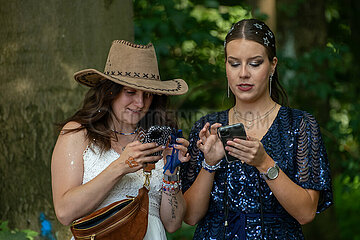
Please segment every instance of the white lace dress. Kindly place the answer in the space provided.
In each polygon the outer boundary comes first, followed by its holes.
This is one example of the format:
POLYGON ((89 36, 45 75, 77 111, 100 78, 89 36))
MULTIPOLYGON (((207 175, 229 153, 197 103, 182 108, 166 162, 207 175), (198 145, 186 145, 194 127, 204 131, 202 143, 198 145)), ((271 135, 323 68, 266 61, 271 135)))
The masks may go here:
MULTIPOLYGON (((156 163, 155 169, 152 170, 152 175, 150 180, 149 203, 148 225, 147 232, 143 240, 166 240, 166 233, 163 225, 160 219, 159 212, 161 197, 161 191, 164 163, 162 159, 156 163)), ((100 149, 94 145, 92 148, 88 147, 85 150, 83 154, 84 166, 83 184, 87 183, 99 174, 116 159, 120 156, 117 152, 111 149, 100 154, 100 149)), ((145 179, 143 175, 143 170, 136 171, 138 172, 126 174, 114 187, 109 194, 98 207, 98 209, 117 201, 127 198, 126 195, 135 196, 138 194, 138 190, 142 187, 145 179)))

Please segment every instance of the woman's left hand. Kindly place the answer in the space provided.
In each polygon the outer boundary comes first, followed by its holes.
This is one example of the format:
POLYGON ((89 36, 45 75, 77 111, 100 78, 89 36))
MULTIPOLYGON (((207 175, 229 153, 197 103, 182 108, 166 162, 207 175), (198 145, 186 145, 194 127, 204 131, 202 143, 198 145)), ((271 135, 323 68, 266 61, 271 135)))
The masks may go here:
POLYGON ((258 168, 263 164, 266 159, 267 153, 266 153, 262 143, 258 139, 248 136, 246 141, 242 139, 236 138, 232 140, 234 141, 228 141, 225 150, 229 152, 229 154, 237 158, 242 161, 242 162, 247 164, 258 168))
MULTIPOLYGON (((179 144, 174 144, 173 147, 174 148, 179 150, 178 158, 181 162, 185 162, 189 161, 190 157, 190 154, 186 151, 188 151, 189 141, 183 138, 177 138, 175 142, 179 144)), ((166 156, 171 155, 172 151, 172 148, 170 148, 168 143, 167 146, 163 153, 163 156, 166 161, 166 156)))

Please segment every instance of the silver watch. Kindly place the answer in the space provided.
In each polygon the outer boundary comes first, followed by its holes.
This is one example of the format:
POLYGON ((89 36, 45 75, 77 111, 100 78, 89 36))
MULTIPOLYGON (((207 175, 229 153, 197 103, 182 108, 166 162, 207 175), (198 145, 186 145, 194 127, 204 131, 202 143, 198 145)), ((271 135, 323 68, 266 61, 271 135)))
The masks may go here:
POLYGON ((266 173, 260 173, 263 179, 266 180, 273 180, 277 178, 279 174, 279 167, 276 162, 275 162, 274 166, 269 168, 266 173))

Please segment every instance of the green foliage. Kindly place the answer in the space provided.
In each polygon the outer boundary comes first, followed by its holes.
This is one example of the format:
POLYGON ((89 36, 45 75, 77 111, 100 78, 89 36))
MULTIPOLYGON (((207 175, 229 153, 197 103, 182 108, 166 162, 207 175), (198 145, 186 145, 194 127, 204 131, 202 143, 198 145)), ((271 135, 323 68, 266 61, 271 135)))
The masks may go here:
POLYGON ((360 208, 359 200, 360 194, 360 153, 359 149, 360 117, 359 111, 360 105, 358 94, 360 85, 358 80, 359 70, 354 61, 359 54, 358 43, 352 40, 351 34, 355 35, 358 30, 352 29, 350 24, 353 8, 342 6, 341 1, 335 0, 326 1, 325 17, 328 25, 328 37, 326 47, 309 47, 308 51, 292 56, 283 48, 279 55, 280 61, 280 76, 286 88, 292 105, 308 111, 316 116, 320 124, 324 140, 326 144, 334 181, 334 197, 338 228, 342 239, 360 239, 360 232, 356 231, 358 224, 358 219, 360 208))
POLYGON ((335 190, 334 195, 335 203, 335 207, 337 215, 337 219, 336 220, 341 230, 341 239, 348 240, 360 240, 360 232, 359 225, 358 221, 360 213, 360 177, 358 176, 351 178, 348 175, 343 177, 338 177, 335 179, 334 186, 335 190))
POLYGON ((355 175, 360 171, 358 140, 354 132, 358 131, 359 125, 351 124, 353 107, 355 103, 353 102, 356 97, 354 90, 354 83, 350 82, 351 53, 347 46, 334 44, 329 43, 325 48, 314 48, 300 56, 294 58, 283 56, 281 52, 279 54, 282 64, 280 67, 280 75, 289 96, 290 101, 293 106, 304 109, 313 114, 318 118, 326 144, 328 146, 328 154, 330 158, 343 160, 334 162, 333 169, 341 169, 342 173, 355 175))
POLYGON ((38 236, 38 233, 32 230, 26 229, 22 230, 14 229, 10 229, 8 226, 8 221, 0 221, 0 240, 34 240, 35 237, 38 236))
MULTIPOLYGON (((193 123, 196 119, 198 111, 208 112, 223 109, 230 104, 225 102, 227 91, 227 84, 225 74, 225 69, 223 47, 223 39, 233 23, 251 15, 245 8, 238 6, 231 7, 221 6, 218 8, 206 7, 202 5, 196 5, 193 1, 187 0, 148 1, 144 0, 134 0, 134 4, 135 42, 145 44, 152 42, 155 46, 158 57, 160 71, 162 80, 178 78, 182 78, 186 80, 189 86, 189 91, 186 95, 172 98, 172 106, 179 112, 185 112, 188 118, 180 121, 188 123, 190 118, 193 123)), ((182 126, 186 134, 191 125, 182 126)))
POLYGON ((192 239, 194 234, 195 228, 194 226, 186 225, 188 224, 183 224, 182 228, 174 233, 171 234, 167 233, 167 239, 170 240, 183 240, 192 239))

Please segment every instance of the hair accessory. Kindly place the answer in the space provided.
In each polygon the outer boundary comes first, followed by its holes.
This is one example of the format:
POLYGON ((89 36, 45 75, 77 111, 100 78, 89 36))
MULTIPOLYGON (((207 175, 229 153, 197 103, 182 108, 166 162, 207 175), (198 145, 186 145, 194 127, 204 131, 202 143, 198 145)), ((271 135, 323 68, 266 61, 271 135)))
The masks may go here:
MULTIPOLYGON (((235 27, 238 23, 237 23, 233 25, 232 26, 228 32, 226 36, 228 35, 232 35, 232 31, 233 31, 235 27)), ((223 45, 224 43, 224 49, 226 46, 226 40, 225 38, 223 45)))
POLYGON ((228 32, 227 34, 231 34, 234 29, 235 25, 232 25, 232 26, 228 32))
POLYGON ((263 38, 264 42, 264 45, 268 46, 270 42, 267 37, 265 37, 263 38))
POLYGON ((185 94, 188 90, 188 86, 184 80, 180 79, 161 81, 159 73, 158 64, 154 47, 151 43, 144 45, 134 44, 124 40, 113 40, 105 66, 104 73, 94 69, 87 69, 76 72, 74 75, 76 81, 89 87, 93 87, 107 79, 124 86, 158 94, 173 95, 178 95, 185 94))
POLYGON ((269 30, 268 29, 267 34, 270 38, 273 38, 274 37, 272 32, 269 30))
POLYGON ((135 160, 134 158, 130 156, 125 162, 127 164, 129 164, 127 165, 131 168, 135 167, 139 165, 135 160))
POLYGON ((259 29, 262 29, 262 25, 258 23, 255 23, 254 26, 259 29))
POLYGON ((214 172, 215 171, 220 167, 222 160, 218 163, 217 164, 212 166, 212 165, 207 164, 206 159, 205 161, 205 157, 204 160, 202 162, 202 168, 203 168, 210 173, 214 172))

